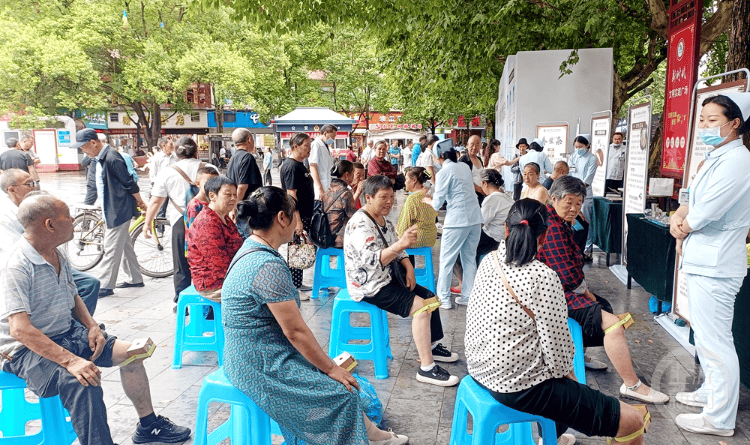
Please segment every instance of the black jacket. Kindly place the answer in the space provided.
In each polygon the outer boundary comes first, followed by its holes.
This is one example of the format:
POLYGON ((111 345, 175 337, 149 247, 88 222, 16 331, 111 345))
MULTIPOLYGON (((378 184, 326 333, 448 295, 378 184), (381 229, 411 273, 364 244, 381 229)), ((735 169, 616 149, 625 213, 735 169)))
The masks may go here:
POLYGON ((102 161, 102 172, 104 187, 103 208, 107 227, 112 228, 117 227, 139 215, 135 199, 132 195, 139 192, 139 187, 129 172, 124 158, 112 147, 106 144, 102 150, 106 150, 102 161))

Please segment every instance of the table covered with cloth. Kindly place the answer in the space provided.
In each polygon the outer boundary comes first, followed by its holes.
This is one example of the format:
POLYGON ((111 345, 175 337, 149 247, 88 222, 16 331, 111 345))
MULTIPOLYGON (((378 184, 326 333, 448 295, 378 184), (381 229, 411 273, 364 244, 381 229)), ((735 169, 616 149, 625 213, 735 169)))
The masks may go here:
POLYGON ((643 214, 627 214, 628 228, 627 251, 627 270, 629 275, 649 293, 656 296, 658 300, 671 302, 673 294, 674 272, 676 249, 676 240, 671 235, 668 227, 647 219, 643 214))
POLYGON ((607 253, 607 265, 609 265, 609 254, 620 254, 622 250, 621 248, 622 232, 622 201, 614 201, 601 197, 594 197, 593 202, 593 223, 590 228, 593 236, 592 242, 607 253))

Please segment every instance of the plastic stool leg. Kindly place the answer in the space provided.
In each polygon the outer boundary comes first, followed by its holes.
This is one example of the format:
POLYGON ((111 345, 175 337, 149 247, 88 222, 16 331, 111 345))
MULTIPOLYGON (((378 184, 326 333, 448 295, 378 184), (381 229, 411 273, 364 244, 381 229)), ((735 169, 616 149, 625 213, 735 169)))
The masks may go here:
POLYGON ((178 301, 175 335, 173 353, 173 358, 172 369, 180 369, 182 364, 183 342, 186 333, 185 330, 185 306, 184 302, 178 301))

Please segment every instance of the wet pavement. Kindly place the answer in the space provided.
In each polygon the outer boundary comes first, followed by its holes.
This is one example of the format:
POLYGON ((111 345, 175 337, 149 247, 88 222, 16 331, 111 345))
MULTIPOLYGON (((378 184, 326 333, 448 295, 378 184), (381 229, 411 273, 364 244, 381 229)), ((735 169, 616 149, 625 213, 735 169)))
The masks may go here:
MULTIPOLYGON (((198 395, 202 379, 217 367, 216 353, 188 352, 184 354, 182 369, 171 369, 175 324, 172 279, 146 279, 144 288, 116 290, 115 295, 100 300, 95 317, 98 323, 105 323, 109 333, 124 339, 151 337, 158 345, 156 352, 145 364, 150 380, 153 402, 158 414, 166 415, 176 423, 194 428, 198 395)), ((418 383, 415 379, 418 365, 416 349, 412 341, 410 320, 388 315, 394 360, 389 362, 389 379, 375 380, 371 361, 362 361, 356 371, 373 383, 384 406, 384 426, 411 437, 410 443, 416 445, 449 444, 456 388, 444 388, 418 383)), ((693 390, 700 385, 700 369, 691 355, 655 322, 648 310, 648 294, 641 288, 626 289, 606 267, 603 254, 595 253, 593 263, 586 266, 587 280, 593 291, 609 300, 617 313, 630 311, 636 322, 626 333, 636 371, 643 382, 672 396, 678 391, 693 390)), ((129 445, 138 419, 130 401, 124 395, 116 369, 105 369, 103 375, 103 384, 112 435, 115 442, 129 445)), ((678 430, 673 419, 679 413, 699 411, 672 401, 666 406, 650 406, 653 419, 645 442, 655 444, 720 444, 718 437, 696 435, 678 430)), ((466 308, 460 306, 455 310, 441 311, 445 333, 444 344, 461 356, 458 362, 443 367, 460 378, 468 374, 463 349, 466 308)), ((302 303, 302 314, 323 349, 327 351, 333 297, 322 291, 320 298, 302 303)), ((81 202, 85 193, 85 178, 82 172, 42 174, 42 189, 59 196, 69 204, 81 202)), ((616 398, 622 381, 612 368, 602 348, 590 348, 590 355, 610 365, 607 371, 587 371, 588 385, 616 398)), ((728 445, 750 443, 750 392, 742 387, 739 414, 735 436, 721 439, 728 445)), ((227 405, 213 404, 210 411, 209 430, 222 422, 230 415, 227 405)), ((604 438, 590 438, 575 433, 580 444, 604 444, 604 438)), ((151 188, 147 176, 142 176, 139 182, 144 190, 151 188)), ((433 257, 437 265, 439 241, 433 249, 433 257)), ((304 282, 312 286, 312 276, 306 272, 304 282)), ((274 169, 274 183, 278 185, 278 169, 274 169)), ((403 195, 399 194, 398 204, 403 205, 403 195)))

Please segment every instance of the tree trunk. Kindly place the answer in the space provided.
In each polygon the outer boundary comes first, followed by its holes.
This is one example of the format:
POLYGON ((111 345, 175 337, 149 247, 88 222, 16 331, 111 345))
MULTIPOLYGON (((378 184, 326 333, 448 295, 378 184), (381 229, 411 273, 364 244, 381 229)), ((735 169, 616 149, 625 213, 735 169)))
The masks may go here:
MULTIPOLYGON (((729 31, 729 49, 727 57, 727 71, 744 68, 750 68, 750 0, 735 0, 733 4, 731 29, 729 31)), ((750 146, 750 133, 744 134, 744 142, 746 146, 750 146)), ((741 77, 735 76, 735 80, 741 77)))
POLYGON ((217 133, 219 134, 223 134, 223 130, 224 116, 223 107, 219 108, 220 107, 216 107, 215 111, 215 115, 217 127, 217 133))

